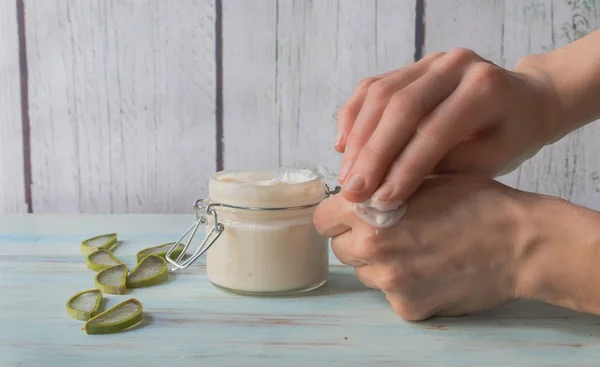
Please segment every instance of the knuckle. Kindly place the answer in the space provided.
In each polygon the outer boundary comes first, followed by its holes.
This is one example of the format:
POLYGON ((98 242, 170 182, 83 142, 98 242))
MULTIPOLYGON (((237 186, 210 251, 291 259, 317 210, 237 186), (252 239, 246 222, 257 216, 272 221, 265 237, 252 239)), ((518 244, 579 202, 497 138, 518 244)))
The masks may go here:
POLYGON ((374 83, 379 80, 377 77, 368 77, 363 79, 358 82, 356 87, 356 91, 367 91, 370 86, 374 83))
POLYGON ((387 98, 393 93, 393 88, 394 88, 393 84, 386 79, 380 79, 370 85, 367 92, 367 98, 377 101, 385 100, 387 98))
POLYGON ((370 260, 378 257, 380 251, 376 246, 371 246, 368 242, 364 241, 358 241, 353 249, 353 257, 362 260, 370 260))
POLYGON ((376 161, 385 156, 386 153, 382 144, 376 144, 369 141, 362 149, 360 153, 361 157, 365 161, 362 161, 370 166, 374 166, 378 164, 376 161))
POLYGON ((419 97, 410 95, 406 93, 400 92, 396 92, 392 97, 390 101, 390 105, 396 110, 402 113, 404 116, 415 117, 423 110, 423 102, 419 97))
POLYGON ((354 110, 353 106, 349 104, 345 104, 338 110, 337 115, 337 120, 341 122, 346 123, 353 119, 353 110, 354 110))
POLYGON ((381 273, 377 282, 379 288, 384 291, 392 291, 397 290, 404 289, 406 285, 406 280, 407 280, 405 272, 400 269, 400 267, 394 266, 395 267, 390 267, 381 273))
POLYGON ((371 272, 366 272, 363 267, 356 267, 354 270, 358 280, 369 288, 378 289, 375 282, 374 282, 372 274, 369 273, 371 272))
POLYGON ((334 238, 331 242, 331 249, 336 258, 341 262, 345 264, 345 260, 346 260, 343 255, 344 253, 342 249, 342 245, 334 238))
POLYGON ((438 59, 446 55, 446 52, 433 52, 428 54, 419 61, 420 62, 427 63, 438 59))
POLYGON ((458 47, 451 50, 447 53, 447 57, 456 61, 457 62, 463 63, 472 61, 479 58, 479 57, 476 52, 470 49, 459 47, 458 47))
POLYGON ((364 134, 360 132, 357 132, 356 129, 352 129, 349 134, 346 142, 347 152, 351 151, 357 153, 366 142, 366 138, 364 134))
POLYGON ((448 52, 442 57, 436 60, 433 65, 432 68, 437 70, 442 73, 446 73, 452 71, 456 69, 462 68, 475 60, 479 59, 479 56, 472 50, 464 48, 454 48, 448 52))
POLYGON ((415 134, 416 139, 424 141, 432 147, 436 146, 440 141, 440 136, 439 132, 440 128, 434 120, 425 123, 419 124, 417 128, 415 134))
POLYGON ((313 214, 313 224, 315 228, 319 234, 324 235, 324 227, 325 229, 324 222, 325 224, 327 218, 325 216, 324 212, 321 207, 322 203, 318 205, 313 214))
POLYGON ((421 321, 427 319, 427 314, 416 304, 412 302, 402 301, 397 301, 392 303, 392 307, 396 313, 403 319, 407 321, 421 321))
POLYGON ((354 254, 357 258, 365 260, 369 260, 381 258, 385 252, 384 242, 381 238, 380 231, 375 231, 372 235, 363 236, 361 240, 358 240, 354 249, 354 254))
POLYGON ((471 67, 468 73, 468 80, 469 86, 476 90, 481 94, 487 95, 492 93, 499 88, 503 86, 504 77, 504 73, 501 68, 489 63, 478 63, 471 67))

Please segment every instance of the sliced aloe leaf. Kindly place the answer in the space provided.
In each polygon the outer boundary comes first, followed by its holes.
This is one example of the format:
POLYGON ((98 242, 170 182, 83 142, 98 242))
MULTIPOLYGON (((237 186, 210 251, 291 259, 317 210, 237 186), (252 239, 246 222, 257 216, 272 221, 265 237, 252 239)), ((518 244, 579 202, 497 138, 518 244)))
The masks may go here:
POLYGON ((102 299, 102 291, 98 289, 94 289, 77 293, 68 300, 66 304, 67 312, 69 316, 77 320, 86 321, 95 316, 98 312, 102 299))
MULTIPOLYGON (((166 255, 169 250, 176 242, 171 242, 173 243, 169 243, 152 247, 147 248, 142 250, 137 253, 137 261, 140 262, 141 260, 149 255, 156 255, 161 257, 166 260, 166 255)), ((171 259, 175 260, 180 255, 184 248, 184 245, 180 243, 175 249, 171 255, 171 259)))
POLYGON ((156 255, 148 255, 141 260, 127 277, 127 288, 136 288, 150 286, 162 283, 168 279, 168 274, 167 263, 165 259, 156 255))
POLYGON ((81 246, 81 251, 84 255, 88 255, 93 252, 99 249, 103 249, 111 251, 117 246, 117 233, 109 233, 90 238, 82 241, 81 246))
POLYGON ((83 329, 87 334, 105 334, 118 332, 132 327, 143 321, 143 307, 140 301, 134 298, 131 298, 97 315, 89 320, 84 324, 83 329))
POLYGON ((114 256, 110 251, 103 249, 99 249, 87 255, 86 259, 86 263, 88 268, 94 271, 99 271, 118 265, 122 264, 124 263, 114 256))
POLYGON ((95 277, 95 283, 96 287, 105 293, 112 294, 124 294, 127 289, 127 274, 128 270, 126 265, 121 264, 103 270, 97 273, 95 277))

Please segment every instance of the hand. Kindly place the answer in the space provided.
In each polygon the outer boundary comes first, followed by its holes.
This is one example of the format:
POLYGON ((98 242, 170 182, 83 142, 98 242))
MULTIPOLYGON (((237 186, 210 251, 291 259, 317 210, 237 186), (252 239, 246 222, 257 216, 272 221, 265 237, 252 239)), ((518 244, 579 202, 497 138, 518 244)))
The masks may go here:
POLYGON ((552 138, 549 129, 553 108, 551 83, 540 72, 508 71, 485 60, 470 50, 456 49, 446 53, 434 53, 409 66, 366 79, 359 83, 353 94, 338 113, 338 135, 335 145, 336 150, 344 154, 339 180, 343 185, 342 195, 351 202, 362 202, 372 197, 385 210, 398 207, 412 195, 424 178, 431 173, 468 172, 493 176, 510 172, 532 156, 552 138))
POLYGON ((512 301, 517 297, 515 285, 521 262, 536 244, 539 233, 528 214, 526 202, 527 193, 519 192, 490 179, 465 176, 429 177, 407 203, 405 215, 394 227, 383 229, 374 228, 355 216, 352 204, 339 195, 326 199, 317 207, 314 218, 315 227, 323 236, 332 237, 332 250, 341 262, 355 267, 358 277, 365 285, 382 290, 396 312, 406 320, 422 320, 434 315, 455 316, 486 309, 512 301))

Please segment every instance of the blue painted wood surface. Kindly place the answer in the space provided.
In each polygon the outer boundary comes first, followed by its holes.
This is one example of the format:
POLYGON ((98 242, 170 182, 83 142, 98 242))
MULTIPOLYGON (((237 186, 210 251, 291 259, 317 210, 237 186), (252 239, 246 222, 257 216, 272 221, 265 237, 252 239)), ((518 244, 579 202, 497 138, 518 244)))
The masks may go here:
POLYGON ((353 269, 343 266, 331 255, 330 281, 323 289, 302 296, 279 298, 244 297, 227 293, 210 285, 205 274, 204 261, 200 261, 190 268, 170 275, 168 283, 150 288, 132 290, 125 296, 107 295, 109 307, 129 297, 136 297, 144 304, 146 321, 142 326, 120 334, 87 336, 81 329, 82 322, 69 318, 65 310, 65 301, 76 292, 93 288, 93 272, 86 268, 79 246, 81 239, 108 232, 118 232, 122 244, 114 253, 130 266, 135 265, 135 253, 144 247, 174 241, 194 218, 187 215, 97 215, 93 216, 21 215, 0 218, 0 366, 253 366, 391 365, 402 366, 600 366, 600 318, 534 302, 518 302, 487 312, 463 318, 435 318, 419 323, 406 322, 394 314, 380 291, 365 288, 355 277, 353 269))

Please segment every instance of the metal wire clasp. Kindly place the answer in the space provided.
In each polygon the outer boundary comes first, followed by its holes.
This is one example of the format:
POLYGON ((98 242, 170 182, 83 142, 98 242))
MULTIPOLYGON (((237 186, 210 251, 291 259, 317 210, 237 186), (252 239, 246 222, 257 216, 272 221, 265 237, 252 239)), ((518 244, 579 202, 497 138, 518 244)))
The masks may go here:
MULTIPOLYGON (((218 215, 214 207, 224 207, 238 209, 257 211, 299 210, 317 206, 319 202, 311 204, 293 207, 273 208, 243 207, 220 203, 210 203, 205 199, 197 199, 193 205, 197 220, 171 247, 166 255, 167 261, 173 265, 172 270, 184 269, 205 253, 216 241, 225 230, 225 226, 218 221, 218 215), (213 225, 196 251, 189 257, 184 260, 188 248, 200 225, 208 224, 208 216, 213 216, 213 225), (180 255, 174 261, 170 256, 184 240, 189 233, 189 236, 180 255)), ((340 192, 341 188, 337 186, 331 191, 329 186, 325 184, 325 199, 340 192)))

